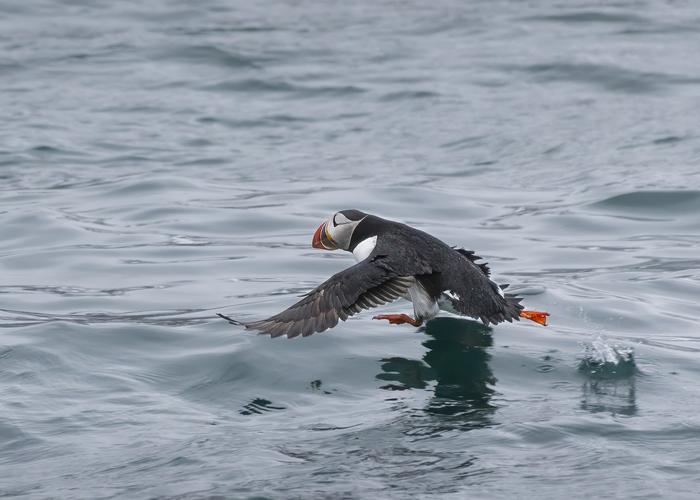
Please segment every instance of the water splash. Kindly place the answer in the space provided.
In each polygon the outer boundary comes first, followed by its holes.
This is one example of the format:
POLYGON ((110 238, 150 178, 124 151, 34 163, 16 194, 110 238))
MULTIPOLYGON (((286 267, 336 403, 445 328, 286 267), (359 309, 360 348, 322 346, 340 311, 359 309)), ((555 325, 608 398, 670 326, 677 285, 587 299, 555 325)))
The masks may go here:
POLYGON ((604 379, 619 378, 624 378, 634 375, 636 370, 633 348, 609 344, 602 337, 598 337, 589 344, 584 344, 582 357, 579 364, 579 371, 585 373, 591 377, 604 379))

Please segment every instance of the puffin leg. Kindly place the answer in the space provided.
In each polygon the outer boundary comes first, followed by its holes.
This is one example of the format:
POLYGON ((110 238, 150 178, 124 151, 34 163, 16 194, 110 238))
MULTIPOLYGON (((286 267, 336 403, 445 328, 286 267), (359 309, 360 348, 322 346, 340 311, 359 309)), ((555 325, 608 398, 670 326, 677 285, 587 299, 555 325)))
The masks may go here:
POLYGON ((521 310, 518 316, 528 319, 537 323, 546 327, 547 323, 547 318, 550 314, 546 312, 526 310, 521 310))
POLYGON ((388 320, 390 324, 403 324, 407 323, 417 327, 421 326, 424 321, 420 318, 415 319, 410 316, 406 314, 401 313, 399 314, 383 314, 372 317, 376 320, 388 320))

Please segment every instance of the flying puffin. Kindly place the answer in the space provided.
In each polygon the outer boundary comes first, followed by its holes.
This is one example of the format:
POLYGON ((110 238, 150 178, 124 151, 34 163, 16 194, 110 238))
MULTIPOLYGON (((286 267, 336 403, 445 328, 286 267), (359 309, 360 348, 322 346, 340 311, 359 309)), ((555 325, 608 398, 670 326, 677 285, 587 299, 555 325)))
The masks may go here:
POLYGON ((290 338, 310 335, 336 326, 339 321, 367 309, 405 298, 413 303, 414 317, 404 314, 384 314, 373 317, 378 320, 387 320, 392 324, 409 324, 417 327, 437 315, 441 309, 461 315, 479 319, 486 325, 516 320, 522 317, 546 326, 547 312, 525 310, 520 303, 522 299, 503 291, 508 285, 498 285, 490 279, 490 268, 484 263, 476 263, 480 258, 471 251, 449 246, 433 236, 404 224, 392 221, 352 209, 337 212, 319 226, 312 237, 312 248, 330 250, 342 249, 353 253, 357 263, 335 275, 308 293, 298 302, 282 312, 264 320, 242 323, 221 314, 218 315, 231 322, 275 337, 286 335, 290 338))

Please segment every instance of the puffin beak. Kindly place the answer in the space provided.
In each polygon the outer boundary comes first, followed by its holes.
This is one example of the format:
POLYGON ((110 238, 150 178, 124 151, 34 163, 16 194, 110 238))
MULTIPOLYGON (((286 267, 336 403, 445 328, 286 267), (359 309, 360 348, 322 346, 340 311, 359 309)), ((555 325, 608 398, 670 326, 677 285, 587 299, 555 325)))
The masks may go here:
POLYGON ((322 249, 324 248, 321 241, 321 235, 324 228, 325 223, 322 223, 317 229, 314 234, 312 240, 312 247, 318 249, 322 249))
POLYGON ((327 246, 324 241, 331 243, 327 235, 325 228, 325 222, 318 227, 313 236, 312 241, 312 247, 318 249, 329 250, 333 250, 336 248, 329 245, 327 246))

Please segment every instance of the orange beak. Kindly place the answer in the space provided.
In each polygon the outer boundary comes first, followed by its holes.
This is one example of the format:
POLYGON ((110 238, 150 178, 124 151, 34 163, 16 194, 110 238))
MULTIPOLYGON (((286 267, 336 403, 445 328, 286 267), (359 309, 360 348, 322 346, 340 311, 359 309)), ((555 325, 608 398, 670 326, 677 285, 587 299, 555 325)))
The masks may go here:
POLYGON ((312 247, 318 249, 325 249, 325 248, 322 243, 321 238, 322 231, 324 231, 324 224, 326 223, 322 223, 317 229, 314 234, 312 240, 312 247))

